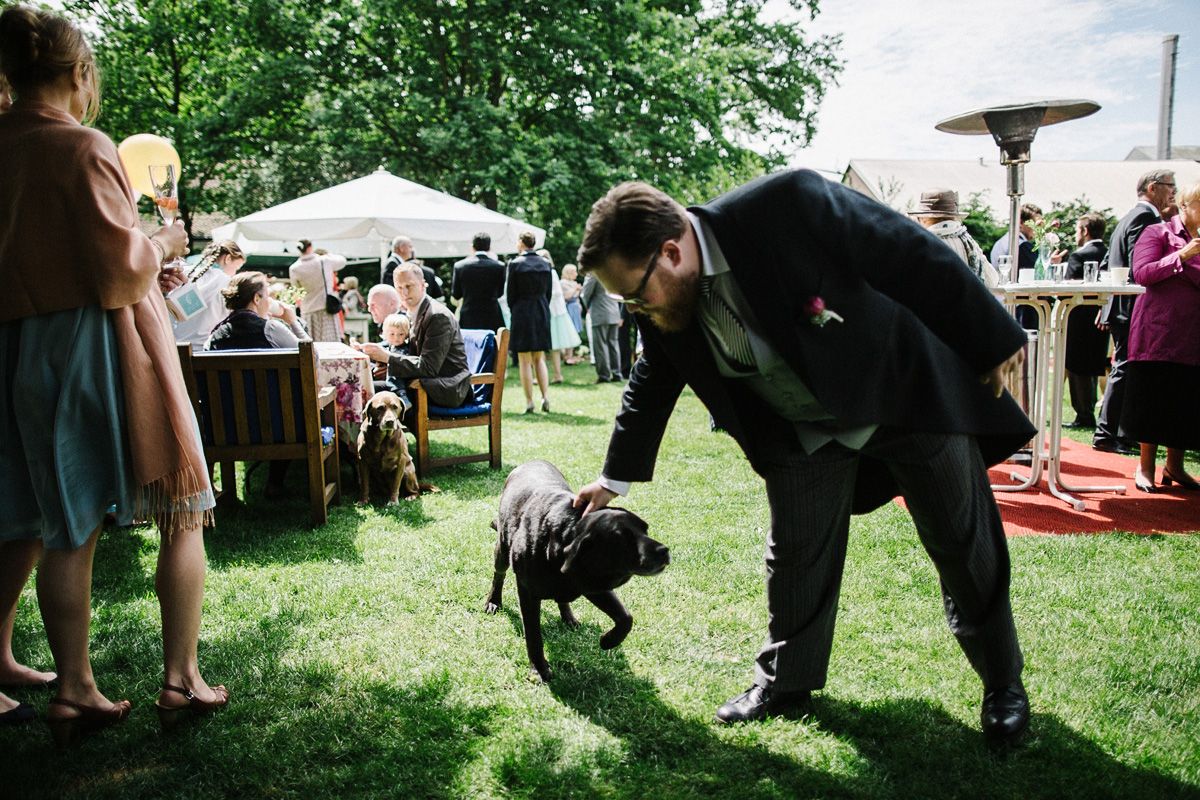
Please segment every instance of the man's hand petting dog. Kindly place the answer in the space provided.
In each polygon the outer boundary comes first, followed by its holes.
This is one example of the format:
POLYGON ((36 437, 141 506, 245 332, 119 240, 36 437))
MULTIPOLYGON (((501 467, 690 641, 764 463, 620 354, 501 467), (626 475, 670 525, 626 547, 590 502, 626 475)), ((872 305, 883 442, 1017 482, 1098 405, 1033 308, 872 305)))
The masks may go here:
POLYGON ((610 649, 620 645, 632 628, 633 619, 613 591, 635 575, 655 575, 669 564, 669 549, 647 535, 647 522, 627 510, 604 508, 613 493, 585 515, 577 508, 580 503, 557 468, 544 461, 532 461, 518 467, 509 475, 500 498, 499 514, 493 525, 498 535, 494 558, 494 577, 484 611, 492 615, 501 609, 504 579, 510 567, 515 576, 528 658, 539 680, 550 681, 551 671, 544 655, 540 615, 542 600, 555 600, 563 623, 573 628, 579 624, 569 605, 582 595, 612 619, 614 626, 600 637, 601 648, 610 649))
POLYGON ((375 394, 366 406, 357 443, 358 471, 361 503, 369 504, 372 485, 384 489, 388 497, 388 506, 397 504, 402 491, 405 500, 415 500, 420 494, 421 489, 408 448, 407 439, 402 425, 403 407, 401 400, 395 393, 386 391, 375 394))

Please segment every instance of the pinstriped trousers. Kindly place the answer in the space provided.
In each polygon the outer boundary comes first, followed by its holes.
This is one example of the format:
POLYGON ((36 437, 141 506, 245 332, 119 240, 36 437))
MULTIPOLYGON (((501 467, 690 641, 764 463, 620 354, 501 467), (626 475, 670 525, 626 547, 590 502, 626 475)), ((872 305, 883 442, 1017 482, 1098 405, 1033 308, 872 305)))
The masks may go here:
MULTIPOLYGON (((908 432, 881 427, 860 451, 887 464, 909 508, 922 543, 940 576, 944 609, 949 626, 986 688, 998 688, 1019 679, 1023 664, 1009 601, 1009 558, 1002 525, 976 440, 971 436, 908 432)), ((832 442, 810 455, 798 449, 758 460, 759 471, 765 478, 772 523, 766 544, 768 637, 756 660, 755 684, 781 691, 822 689, 826 681, 847 542, 852 497, 859 453, 832 442)))

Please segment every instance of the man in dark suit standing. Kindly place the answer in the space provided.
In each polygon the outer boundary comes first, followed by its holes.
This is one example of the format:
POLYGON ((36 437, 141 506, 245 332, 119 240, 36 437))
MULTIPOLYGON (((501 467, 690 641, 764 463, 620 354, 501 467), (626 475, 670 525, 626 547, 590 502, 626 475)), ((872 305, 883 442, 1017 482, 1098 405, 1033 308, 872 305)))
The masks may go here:
POLYGON ((473 256, 456 262, 453 266, 451 296, 462 301, 459 313, 460 328, 495 330, 503 325, 503 317, 498 300, 504 291, 505 279, 505 266, 489 255, 491 240, 489 235, 481 232, 474 236, 472 246, 475 251, 473 256))
MULTIPOLYGON (((1129 325, 1136 296, 1121 296, 1109 301, 1097 318, 1097 325, 1107 328, 1113 338, 1113 359, 1093 440, 1094 450, 1136 455, 1139 451, 1137 444, 1120 437, 1119 430, 1125 387, 1123 382, 1128 354, 1129 325)), ((1109 242, 1106 268, 1132 268, 1132 256, 1137 240, 1145 228, 1162 220, 1162 212, 1174 202, 1176 187, 1174 171, 1158 170, 1143 174, 1137 184, 1138 203, 1117 223, 1109 242)))
POLYGON ((1025 333, 953 252, 921 227, 886 207, 809 171, 791 171, 759 179, 705 205, 686 209, 646 183, 623 183, 593 205, 578 262, 643 315, 643 350, 623 398, 600 479, 580 490, 575 503, 588 514, 628 490, 630 481, 649 481, 668 420, 685 384, 706 404, 717 425, 735 438, 766 485, 772 524, 767 543, 768 638, 756 660, 753 686, 717 709, 718 722, 738 722, 805 710, 826 679, 850 515, 874 509, 902 491, 924 544, 940 573, 947 621, 985 687, 980 722, 990 744, 1012 744, 1028 727, 1029 703, 1020 678, 1023 664, 1009 602, 1009 559, 1003 528, 985 470, 1033 436, 1033 426, 1001 387, 1022 361, 1025 333))
MULTIPOLYGON (((1096 425, 1095 406, 1097 398, 1097 377, 1105 373, 1108 362, 1108 335, 1095 324, 1101 310, 1090 305, 1073 308, 1067 320, 1065 363, 1071 404, 1076 416, 1067 428, 1091 428, 1096 425)), ((1078 220, 1076 228, 1076 249, 1068 255, 1065 279, 1070 280, 1083 280, 1086 262, 1094 262, 1098 266, 1108 252, 1103 240, 1106 222, 1103 214, 1087 213, 1078 220)))
POLYGON ((464 344, 457 320, 445 305, 427 295, 423 273, 419 265, 411 261, 398 266, 392 278, 411 323, 408 355, 391 354, 378 344, 366 343, 356 346, 374 361, 388 364, 389 374, 404 378, 418 378, 433 404, 451 408, 461 406, 470 392, 470 375, 464 344))

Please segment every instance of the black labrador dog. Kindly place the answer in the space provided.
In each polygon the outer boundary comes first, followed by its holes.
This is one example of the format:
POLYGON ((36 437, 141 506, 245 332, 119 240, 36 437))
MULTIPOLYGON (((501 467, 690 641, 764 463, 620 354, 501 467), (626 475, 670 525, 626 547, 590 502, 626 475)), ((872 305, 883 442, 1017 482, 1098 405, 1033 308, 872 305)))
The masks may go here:
POLYGON ((616 648, 631 630, 633 619, 613 591, 634 576, 659 574, 669 563, 669 548, 647 536, 647 522, 623 509, 605 508, 581 517, 581 510, 573 508, 574 494, 560 471, 547 461, 535 460, 517 467, 508 477, 501 495, 498 518, 492 523, 498 534, 493 582, 484 611, 492 615, 500 609, 506 572, 511 565, 516 581, 528 657, 540 680, 546 683, 552 675, 544 655, 540 618, 541 601, 551 599, 557 602, 563 622, 572 628, 579 624, 568 605, 582 595, 612 619, 615 626, 599 639, 602 649, 616 648))

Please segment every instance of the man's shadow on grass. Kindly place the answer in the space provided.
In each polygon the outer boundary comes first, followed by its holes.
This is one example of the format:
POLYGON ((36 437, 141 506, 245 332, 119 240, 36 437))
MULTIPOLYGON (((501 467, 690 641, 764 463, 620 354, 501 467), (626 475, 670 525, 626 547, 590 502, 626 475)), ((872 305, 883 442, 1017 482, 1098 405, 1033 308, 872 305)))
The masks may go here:
POLYGON ((892 700, 867 704, 818 695, 813 716, 802 721, 774 720, 723 729, 707 719, 688 719, 662 701, 653 683, 632 674, 622 652, 602 653, 596 644, 601 628, 589 624, 574 632, 551 623, 544 628, 554 678, 548 688, 558 699, 621 740, 624 754, 611 764, 562 766, 564 742, 542 738, 503 763, 496 778, 515 794, 537 796, 704 796, 740 798, 793 796, 816 797, 871 796, 917 797, 1176 798, 1200 796, 1196 788, 1157 773, 1121 764, 1093 742, 1052 715, 1034 714, 1027 743, 1002 759, 987 751, 978 728, 966 726, 935 704, 921 700, 892 700), (803 726, 808 736, 825 734, 853 746, 864 767, 839 776, 768 749, 768 726, 803 726), (752 744, 758 726, 763 725, 764 744, 752 744))

